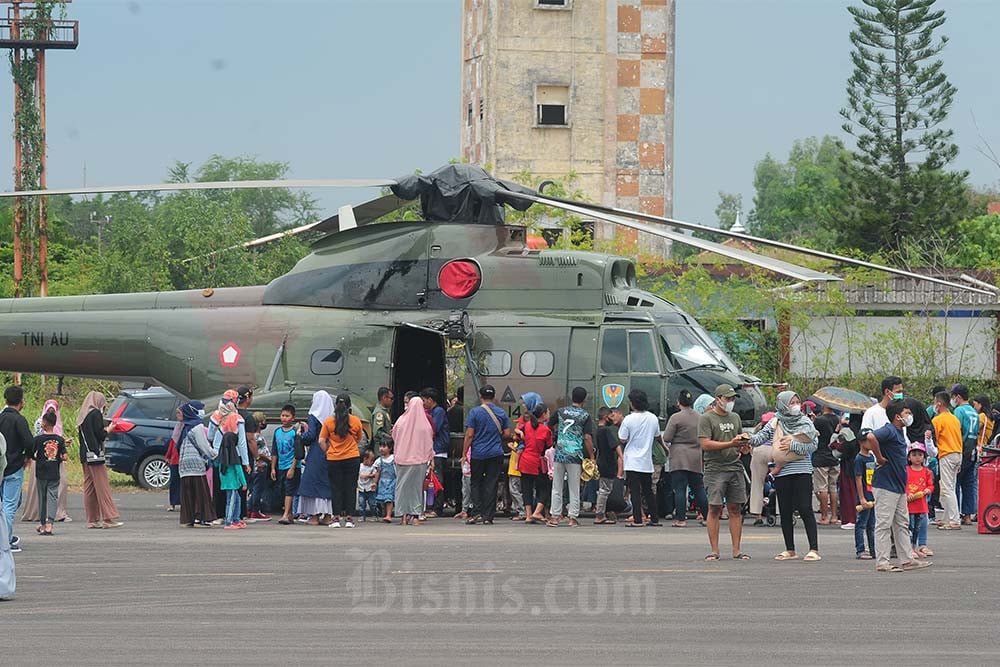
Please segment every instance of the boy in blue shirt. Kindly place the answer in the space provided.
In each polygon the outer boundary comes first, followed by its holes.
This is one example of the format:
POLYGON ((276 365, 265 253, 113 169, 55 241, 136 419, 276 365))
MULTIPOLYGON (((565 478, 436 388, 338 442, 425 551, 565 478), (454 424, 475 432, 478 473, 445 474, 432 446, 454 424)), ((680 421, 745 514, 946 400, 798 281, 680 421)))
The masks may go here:
POLYGON ((297 495, 301 476, 300 468, 298 462, 304 458, 299 433, 294 423, 295 419, 295 409, 293 405, 288 404, 282 407, 280 415, 281 426, 274 432, 272 450, 271 479, 279 482, 279 494, 284 496, 283 514, 278 523, 287 526, 293 522, 292 511, 293 498, 297 495))
POLYGON ((872 481, 877 465, 868 440, 861 440, 859 454, 855 457, 853 471, 858 495, 857 516, 854 529, 856 548, 856 558, 864 560, 870 560, 875 558, 875 543, 874 536, 875 524, 874 497, 872 487, 872 481), (865 550, 865 536, 868 540, 868 551, 865 550))
POLYGON ((876 430, 867 432, 866 440, 876 459, 877 466, 872 479, 875 518, 876 572, 897 572, 928 567, 933 563, 903 557, 910 554, 909 512, 906 492, 907 476, 907 443, 904 429, 912 424, 913 418, 910 410, 902 399, 894 399, 886 406, 886 413, 889 423, 876 430), (893 539, 896 545, 901 564, 897 567, 891 563, 890 553, 893 539))

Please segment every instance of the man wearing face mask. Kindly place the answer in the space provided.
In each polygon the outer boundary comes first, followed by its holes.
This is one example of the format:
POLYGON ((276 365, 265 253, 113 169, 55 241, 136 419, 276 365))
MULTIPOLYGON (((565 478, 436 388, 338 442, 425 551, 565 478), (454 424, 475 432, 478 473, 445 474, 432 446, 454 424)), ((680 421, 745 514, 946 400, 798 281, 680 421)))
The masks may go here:
POLYGON ((867 409, 863 415, 861 427, 862 432, 869 430, 874 431, 890 423, 887 413, 887 407, 891 400, 900 400, 904 398, 902 379, 896 376, 888 376, 881 382, 881 398, 879 402, 867 409))
POLYGON ((904 429, 912 424, 913 416, 903 400, 892 400, 885 408, 889 423, 866 435, 868 444, 875 456, 877 465, 871 483, 875 501, 875 536, 876 570, 880 572, 897 572, 928 567, 930 562, 911 559, 909 548, 898 548, 900 566, 892 565, 890 556, 893 539, 897 545, 910 545, 908 504, 906 492, 907 474, 907 445, 904 429))
POLYGON ((708 494, 709 510, 707 523, 711 552, 704 560, 719 561, 719 533, 723 504, 728 507, 733 558, 740 560, 750 560, 741 550, 742 522, 742 507, 747 501, 745 474, 740 454, 749 450, 748 436, 742 433, 741 419, 734 411, 736 393, 731 385, 723 384, 717 387, 715 392, 716 400, 714 406, 706 411, 699 419, 698 432, 699 445, 704 453, 704 480, 708 494))

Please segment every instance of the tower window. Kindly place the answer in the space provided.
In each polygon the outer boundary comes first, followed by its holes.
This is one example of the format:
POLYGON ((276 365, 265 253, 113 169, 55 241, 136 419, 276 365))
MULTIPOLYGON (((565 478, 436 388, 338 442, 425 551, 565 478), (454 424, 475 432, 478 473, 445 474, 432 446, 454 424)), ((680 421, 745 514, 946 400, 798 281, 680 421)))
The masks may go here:
POLYGON ((473 103, 469 102, 467 109, 467 125, 470 126, 472 125, 473 115, 473 103))
POLYGON ((540 9, 571 9, 572 0, 535 0, 535 8, 540 9))
POLYGON ((560 126, 565 127, 569 125, 568 109, 569 103, 569 87, 554 85, 537 85, 535 97, 536 115, 536 126, 560 126))

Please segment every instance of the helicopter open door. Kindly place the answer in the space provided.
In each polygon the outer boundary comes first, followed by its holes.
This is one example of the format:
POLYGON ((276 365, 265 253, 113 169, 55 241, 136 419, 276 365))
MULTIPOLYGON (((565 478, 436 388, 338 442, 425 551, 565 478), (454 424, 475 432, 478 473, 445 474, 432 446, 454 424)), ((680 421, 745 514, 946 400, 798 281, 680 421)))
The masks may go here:
POLYGON ((445 348, 445 339, 440 333, 423 328, 403 325, 395 328, 392 377, 391 387, 395 397, 393 408, 393 415, 401 414, 404 409, 403 398, 407 391, 420 391, 427 387, 433 387, 442 392, 442 398, 446 389, 445 348))

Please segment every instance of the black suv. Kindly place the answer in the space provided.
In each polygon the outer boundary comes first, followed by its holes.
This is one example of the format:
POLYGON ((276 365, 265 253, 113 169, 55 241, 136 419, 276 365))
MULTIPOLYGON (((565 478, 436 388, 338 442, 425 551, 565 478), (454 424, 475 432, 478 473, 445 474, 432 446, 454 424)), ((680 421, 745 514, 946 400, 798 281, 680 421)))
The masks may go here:
POLYGON ((108 409, 107 416, 114 426, 105 443, 107 465, 117 472, 130 475, 145 489, 164 489, 169 486, 170 472, 165 456, 172 432, 176 424, 176 411, 182 400, 161 387, 153 387, 148 389, 122 391, 108 409))

